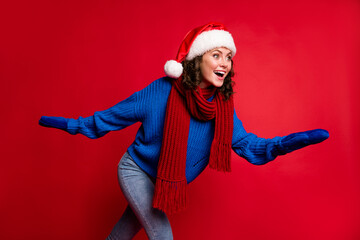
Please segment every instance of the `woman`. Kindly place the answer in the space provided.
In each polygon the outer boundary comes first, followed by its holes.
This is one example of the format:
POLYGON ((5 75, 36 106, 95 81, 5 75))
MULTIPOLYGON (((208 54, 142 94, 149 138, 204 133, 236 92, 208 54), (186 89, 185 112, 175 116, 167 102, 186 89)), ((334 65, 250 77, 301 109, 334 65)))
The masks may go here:
POLYGON ((165 65, 166 77, 156 80, 147 87, 107 110, 99 112, 88 118, 68 119, 58 117, 42 117, 39 122, 42 126, 59 128, 73 134, 80 133, 90 138, 100 138, 110 131, 120 130, 138 121, 142 123, 134 141, 120 161, 118 167, 118 174, 120 186, 129 204, 120 220, 113 229, 107 239, 131 239, 143 226, 149 239, 172 239, 171 227, 166 215, 182 210, 186 207, 186 185, 195 179, 207 166, 220 171, 231 172, 230 159, 231 149, 251 163, 259 165, 273 160, 278 156, 324 140, 329 136, 327 131, 321 129, 291 134, 285 137, 276 137, 272 139, 263 139, 245 131, 234 110, 232 85, 233 67, 232 57, 236 54, 236 49, 232 36, 221 23, 210 23, 194 29, 187 34, 180 47, 176 60, 170 60, 165 65))

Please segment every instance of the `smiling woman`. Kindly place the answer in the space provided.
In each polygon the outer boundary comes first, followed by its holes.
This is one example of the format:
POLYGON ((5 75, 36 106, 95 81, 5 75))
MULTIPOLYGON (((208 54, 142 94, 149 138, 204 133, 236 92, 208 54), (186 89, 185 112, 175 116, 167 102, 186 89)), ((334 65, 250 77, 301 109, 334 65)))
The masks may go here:
POLYGON ((207 88, 213 86, 220 88, 224 84, 224 80, 230 71, 232 67, 232 63, 231 59, 232 53, 229 49, 222 47, 216 48, 207 52, 202 56, 202 60, 200 64, 200 70, 202 74, 202 80, 199 86, 201 88, 207 88))
POLYGON ((234 82, 232 80, 234 73, 232 57, 232 53, 227 48, 221 47, 219 48, 215 48, 207 52, 200 56, 198 56, 191 60, 185 60, 182 62, 183 68, 183 73, 182 77, 183 85, 188 88, 196 90, 197 86, 201 88, 206 88, 212 86, 210 85, 217 87, 220 92, 224 95, 226 100, 233 94, 233 86, 234 82), (224 56, 223 52, 227 53, 226 57, 222 56, 221 57, 226 58, 226 71, 221 63, 220 54, 224 56))
POLYGON ((73 134, 80 133, 90 138, 99 138, 111 131, 119 130, 138 122, 142 123, 134 141, 123 156, 118 165, 118 179, 123 193, 129 204, 123 215, 108 236, 108 240, 121 239, 132 239, 140 229, 144 228, 149 239, 173 239, 172 230, 167 215, 183 210, 187 207, 187 184, 193 181, 207 166, 218 171, 231 172, 231 148, 237 154, 256 166, 272 161, 277 157, 312 144, 318 143, 329 137, 328 131, 321 129, 293 134, 283 137, 275 137, 271 139, 260 138, 244 129, 242 123, 235 114, 232 88, 233 66, 232 58, 236 52, 235 44, 231 35, 223 24, 213 22, 194 29, 187 35, 181 45, 175 61, 171 60, 165 64, 165 73, 169 76, 158 79, 145 88, 107 110, 98 112, 87 118, 70 119, 58 117, 42 117, 39 122, 42 126, 59 128, 73 134), (200 142, 202 151, 197 150, 200 142))

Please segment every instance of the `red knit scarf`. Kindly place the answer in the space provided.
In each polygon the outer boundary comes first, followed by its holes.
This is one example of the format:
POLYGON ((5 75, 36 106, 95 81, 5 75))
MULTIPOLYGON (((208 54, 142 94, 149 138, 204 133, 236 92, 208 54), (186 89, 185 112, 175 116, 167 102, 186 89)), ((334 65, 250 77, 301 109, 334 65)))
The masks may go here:
POLYGON ((208 121, 215 118, 215 132, 211 147, 209 162, 209 167, 221 171, 230 172, 230 162, 231 148, 233 129, 233 117, 234 109, 232 97, 225 101, 224 95, 215 88, 209 89, 202 89, 198 87, 196 90, 189 90, 184 88, 182 82, 182 76, 174 81, 168 100, 164 128, 163 139, 157 171, 157 176, 153 201, 153 207, 170 214, 185 209, 187 200, 186 191, 187 180, 185 174, 188 136, 190 123, 190 115, 199 120, 208 121), (216 94, 212 102, 205 100, 216 94))

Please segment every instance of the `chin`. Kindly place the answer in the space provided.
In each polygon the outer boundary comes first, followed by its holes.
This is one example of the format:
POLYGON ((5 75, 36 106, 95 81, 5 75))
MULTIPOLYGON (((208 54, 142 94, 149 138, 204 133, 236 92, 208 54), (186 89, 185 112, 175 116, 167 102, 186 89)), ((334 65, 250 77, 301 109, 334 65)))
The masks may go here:
POLYGON ((216 82, 212 85, 218 88, 221 88, 223 86, 224 82, 223 81, 221 82, 216 82))
POLYGON ((203 87, 207 88, 212 87, 221 88, 223 86, 224 82, 224 80, 214 79, 210 80, 209 80, 202 82, 205 83, 203 87))

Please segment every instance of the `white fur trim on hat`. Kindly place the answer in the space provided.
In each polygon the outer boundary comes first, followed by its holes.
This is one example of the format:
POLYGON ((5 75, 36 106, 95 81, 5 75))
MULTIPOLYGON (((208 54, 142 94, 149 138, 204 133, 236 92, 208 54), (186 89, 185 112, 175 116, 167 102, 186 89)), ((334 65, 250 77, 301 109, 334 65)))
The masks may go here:
POLYGON ((192 44, 188 54, 187 53, 186 60, 191 60, 198 56, 202 55, 208 51, 217 47, 225 47, 229 49, 232 53, 233 57, 234 56, 236 52, 236 48, 232 36, 229 32, 222 30, 213 30, 209 31, 205 31, 198 35, 192 44))
POLYGON ((170 77, 173 78, 179 78, 183 72, 183 68, 182 64, 174 60, 170 60, 168 61, 167 61, 164 67, 165 74, 170 77))

